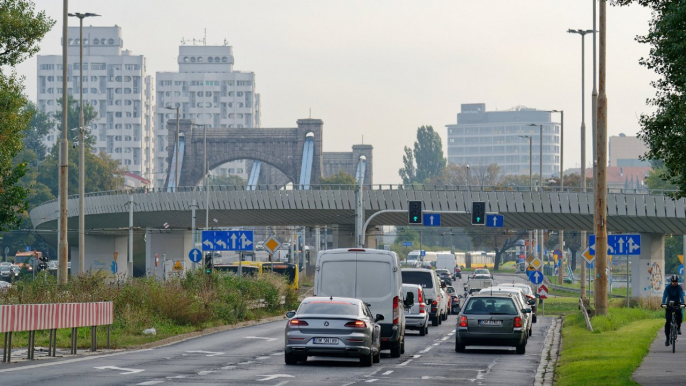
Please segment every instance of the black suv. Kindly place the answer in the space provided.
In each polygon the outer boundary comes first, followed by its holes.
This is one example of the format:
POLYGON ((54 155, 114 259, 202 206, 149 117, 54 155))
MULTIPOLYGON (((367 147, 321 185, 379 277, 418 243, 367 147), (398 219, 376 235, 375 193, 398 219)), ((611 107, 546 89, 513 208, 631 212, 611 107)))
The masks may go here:
POLYGON ((437 269, 436 272, 440 279, 444 281, 446 285, 451 286, 452 284, 452 278, 449 271, 444 269, 437 269))

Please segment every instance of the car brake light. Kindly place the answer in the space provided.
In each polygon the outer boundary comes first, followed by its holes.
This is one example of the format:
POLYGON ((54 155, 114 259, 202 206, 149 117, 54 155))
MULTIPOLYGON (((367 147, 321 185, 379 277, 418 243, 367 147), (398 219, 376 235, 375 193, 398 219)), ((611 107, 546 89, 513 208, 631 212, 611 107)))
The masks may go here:
POLYGON ((363 249, 350 249, 347 251, 352 252, 365 252, 365 250, 363 249))
POLYGON ((426 312, 425 309, 425 304, 423 300, 422 293, 421 289, 419 292, 418 290, 418 301, 420 305, 420 314, 422 314, 426 312))
POLYGON ((526 297, 530 299, 535 299, 535 297, 531 295, 528 295, 527 293, 526 297))
POLYGON ((305 321, 297 319, 293 319, 288 323, 292 326, 308 326, 309 324, 305 321))
POLYGON ((514 327, 518 327, 521 328, 522 326, 522 319, 519 317, 515 317, 514 320, 514 327))
POLYGON ((434 300, 432 303, 432 305, 435 305, 433 306, 437 305, 437 301, 434 300))
POLYGON ((355 320, 357 321, 352 321, 347 323, 344 325, 345 327, 360 328, 364 328, 367 326, 365 322, 360 320, 355 320))
POLYGON ((460 318, 459 327, 467 327, 467 317, 465 316, 461 316, 460 318))
POLYGON ((395 325, 399 324, 400 311, 399 308, 399 298, 400 297, 396 296, 393 299, 393 324, 395 325))

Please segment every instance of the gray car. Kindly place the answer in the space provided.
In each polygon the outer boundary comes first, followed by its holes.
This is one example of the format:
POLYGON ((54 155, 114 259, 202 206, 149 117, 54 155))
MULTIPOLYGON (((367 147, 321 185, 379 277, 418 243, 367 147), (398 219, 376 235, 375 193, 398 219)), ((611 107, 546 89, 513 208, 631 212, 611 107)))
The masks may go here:
POLYGON ((531 308, 517 308, 518 303, 511 294, 489 294, 479 293, 469 297, 457 318, 455 351, 464 352, 466 346, 474 345, 485 346, 515 346, 517 354, 524 354, 528 339, 527 322, 527 314, 531 313, 531 308))
POLYGON ((420 335, 424 336, 428 333, 429 315, 426 303, 426 296, 421 286, 413 284, 404 284, 402 285, 404 296, 405 320, 405 326, 406 330, 418 330, 420 335))
POLYGON ((377 322, 384 319, 380 314, 373 316, 367 306, 359 299, 339 297, 307 297, 301 304, 297 311, 287 312, 288 321, 285 331, 285 363, 289 365, 295 364, 299 361, 306 361, 308 356, 326 356, 359 358, 362 366, 369 366, 380 361, 380 326, 377 322))

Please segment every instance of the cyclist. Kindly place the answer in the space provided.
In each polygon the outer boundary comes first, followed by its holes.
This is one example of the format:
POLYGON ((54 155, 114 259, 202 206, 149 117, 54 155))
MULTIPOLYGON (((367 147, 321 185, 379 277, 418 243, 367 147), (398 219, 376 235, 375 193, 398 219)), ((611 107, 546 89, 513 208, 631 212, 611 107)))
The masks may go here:
POLYGON ((672 300, 677 306, 676 310, 669 308, 666 309, 666 316, 665 330, 666 340, 665 345, 668 346, 670 345, 669 339, 671 318, 672 312, 677 312, 676 316, 677 322, 678 334, 681 334, 682 313, 678 306, 679 304, 684 303, 684 290, 678 283, 678 276, 672 274, 671 279, 671 284, 665 287, 662 299, 662 304, 668 304, 672 300))

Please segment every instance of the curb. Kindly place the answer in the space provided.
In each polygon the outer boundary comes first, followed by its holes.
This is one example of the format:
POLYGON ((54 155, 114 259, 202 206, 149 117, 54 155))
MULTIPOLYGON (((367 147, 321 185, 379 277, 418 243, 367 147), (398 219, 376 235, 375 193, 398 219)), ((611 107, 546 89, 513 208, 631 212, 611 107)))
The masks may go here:
POLYGON ((546 386, 553 385, 555 369, 559 356, 561 340, 561 329, 563 322, 563 317, 558 317, 553 319, 544 343, 544 348, 541 354, 541 359, 535 376, 534 385, 537 386, 546 386))

